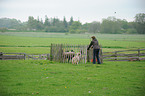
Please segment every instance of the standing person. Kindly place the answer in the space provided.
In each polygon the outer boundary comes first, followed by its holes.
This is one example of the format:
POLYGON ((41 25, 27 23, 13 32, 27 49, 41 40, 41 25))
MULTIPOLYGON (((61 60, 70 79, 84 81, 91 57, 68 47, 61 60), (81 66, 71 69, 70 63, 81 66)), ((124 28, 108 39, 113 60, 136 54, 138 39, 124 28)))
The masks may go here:
POLYGON ((88 48, 87 49, 87 50, 91 49, 89 48, 93 46, 93 64, 96 64, 96 56, 97 58, 97 63, 100 64, 101 64, 99 57, 99 53, 100 47, 98 41, 95 36, 90 37, 92 38, 92 40, 88 48))

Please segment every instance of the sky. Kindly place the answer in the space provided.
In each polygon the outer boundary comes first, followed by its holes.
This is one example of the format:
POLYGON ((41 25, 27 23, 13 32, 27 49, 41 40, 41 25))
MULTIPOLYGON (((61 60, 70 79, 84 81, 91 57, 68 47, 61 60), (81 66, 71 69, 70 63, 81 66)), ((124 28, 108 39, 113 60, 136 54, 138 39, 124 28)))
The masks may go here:
POLYGON ((106 18, 110 16, 114 16, 117 18, 121 19, 125 19, 130 22, 134 20, 135 15, 139 13, 145 13, 145 0, 0 0, 0 18, 14 18, 18 20, 21 20, 22 22, 27 21, 29 16, 33 16, 36 20, 38 17, 38 16, 44 20, 45 20, 45 15, 49 16, 48 17, 48 18, 55 17, 60 19, 62 21, 65 15, 67 21, 69 21, 71 17, 72 16, 76 21, 78 20, 83 23, 97 21, 101 22, 103 18, 106 18))

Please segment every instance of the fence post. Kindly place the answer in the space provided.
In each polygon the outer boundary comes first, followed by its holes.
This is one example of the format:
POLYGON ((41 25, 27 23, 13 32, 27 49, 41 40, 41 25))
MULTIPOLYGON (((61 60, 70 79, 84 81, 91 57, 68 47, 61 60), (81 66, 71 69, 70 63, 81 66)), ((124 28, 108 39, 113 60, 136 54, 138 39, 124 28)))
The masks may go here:
POLYGON ((32 60, 35 59, 33 57, 33 53, 31 56, 32 60))
POLYGON ((85 64, 87 63, 87 59, 86 61, 88 54, 87 55, 88 50, 87 52, 87 46, 85 47, 86 49, 85 60, 85 64))
POLYGON ((41 54, 39 54, 39 59, 41 59, 41 54))
POLYGON ((0 56, 1 56, 0 60, 3 60, 3 54, 4 53, 0 52, 0 56))
POLYGON ((24 53, 24 60, 26 60, 26 53, 24 53))
POLYGON ((60 44, 60 46, 59 53, 60 51, 59 56, 59 62, 63 63, 62 62, 62 44, 60 44))
POLYGON ((100 60, 101 58, 101 63, 103 63, 103 57, 102 46, 100 44, 101 49, 100 47, 100 58, 101 56, 100 60))
POLYGON ((140 60, 140 49, 138 47, 138 60, 140 60))
POLYGON ((117 52, 115 50, 115 60, 117 60, 117 52))
POLYGON ((49 58, 49 54, 47 54, 47 60, 51 59, 49 58))
POLYGON ((90 53, 89 52, 91 51, 87 50, 87 62, 90 62, 90 53))
POLYGON ((50 54, 50 60, 51 62, 53 58, 52 55, 52 44, 51 42, 50 54))

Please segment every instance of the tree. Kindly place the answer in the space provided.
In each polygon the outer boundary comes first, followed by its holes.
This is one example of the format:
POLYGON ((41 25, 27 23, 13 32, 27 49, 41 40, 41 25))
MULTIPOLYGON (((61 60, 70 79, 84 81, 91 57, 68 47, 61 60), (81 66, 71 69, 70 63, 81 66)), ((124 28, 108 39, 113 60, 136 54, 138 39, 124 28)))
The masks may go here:
POLYGON ((136 14, 135 18, 135 22, 134 27, 137 31, 137 33, 141 34, 145 34, 145 14, 143 13, 138 13, 140 14, 136 14))
POLYGON ((73 22, 73 17, 71 17, 69 22, 69 26, 71 26, 74 21, 73 22))
POLYGON ((145 13, 138 13, 140 14, 136 14, 135 18, 135 22, 142 24, 145 24, 145 13))
POLYGON ((27 23, 29 30, 33 30, 33 31, 37 30, 41 31, 44 27, 43 28, 43 23, 42 18, 40 22, 39 17, 38 17, 36 21, 36 18, 35 20, 33 16, 29 16, 28 21, 28 25, 27 23))
POLYGON ((86 23, 82 25, 82 30, 83 28, 84 32, 89 32, 89 28, 91 23, 86 23))
POLYGON ((68 24, 65 17, 64 16, 63 22, 65 31, 69 30, 68 29, 68 24))
POLYGON ((28 26, 29 30, 31 30, 35 29, 36 23, 36 21, 33 16, 29 16, 28 19, 28 26))
POLYGON ((44 25, 45 27, 48 26, 46 27, 50 26, 50 22, 46 14, 45 19, 44 25))
POLYGON ((72 33, 80 33, 81 27, 81 23, 78 21, 74 21, 70 27, 69 28, 69 32, 72 33))
POLYGON ((67 30, 68 25, 65 17, 64 16, 63 23, 64 25, 67 30))
POLYGON ((100 32, 101 33, 114 34, 123 33, 134 34, 136 33, 141 34, 145 34, 145 13, 138 13, 140 14, 136 14, 134 22, 127 22, 124 18, 123 20, 115 18, 116 17, 108 17, 107 19, 103 19, 102 22, 103 23, 97 22, 96 22, 81 24, 80 21, 74 21, 72 16, 69 21, 68 23, 65 17, 61 20, 57 18, 48 18, 46 14, 44 24, 42 18, 37 17, 35 20, 33 16, 29 16, 28 19, 29 20, 25 22, 21 22, 20 20, 5 18, 0 18, 0 28, 2 28, 1 31, 5 31, 5 28, 9 29, 13 29, 19 31, 26 31, 28 30, 33 31, 37 31, 54 32, 62 32, 79 33, 89 32, 92 33, 96 33, 100 32))
POLYGON ((92 33, 96 33, 100 32, 100 28, 101 26, 100 22, 97 22, 95 21, 91 23, 89 27, 89 32, 92 33))
POLYGON ((39 16, 36 21, 36 29, 38 30, 42 30, 43 28, 43 24, 42 17, 40 22, 39 18, 39 16))
POLYGON ((130 28, 126 30, 126 33, 129 34, 137 34, 137 33, 136 29, 132 28, 130 28))
POLYGON ((128 22, 124 19, 122 20, 118 19, 119 23, 120 22, 122 30, 123 29, 128 29, 128 22))
POLYGON ((122 32, 121 31, 121 22, 120 24, 119 19, 117 19, 114 17, 108 17, 107 19, 103 19, 103 21, 101 25, 101 32, 104 33, 109 33, 114 34, 122 32))
POLYGON ((56 21, 55 16, 52 20, 52 26, 55 26, 56 25, 56 21))
POLYGON ((11 29, 15 29, 21 25, 22 24, 20 20, 13 19, 5 18, 1 18, 0 21, 0 27, 3 27, 11 29))

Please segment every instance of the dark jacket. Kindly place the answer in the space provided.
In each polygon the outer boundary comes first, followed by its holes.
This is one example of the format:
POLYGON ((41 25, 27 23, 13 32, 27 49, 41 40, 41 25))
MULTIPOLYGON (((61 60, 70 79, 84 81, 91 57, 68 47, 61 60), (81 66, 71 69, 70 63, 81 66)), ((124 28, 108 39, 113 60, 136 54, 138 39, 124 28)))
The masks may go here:
POLYGON ((98 43, 97 39, 93 39, 95 40, 92 40, 88 48, 87 49, 88 51, 93 44, 93 49, 100 49, 99 43, 98 43))

